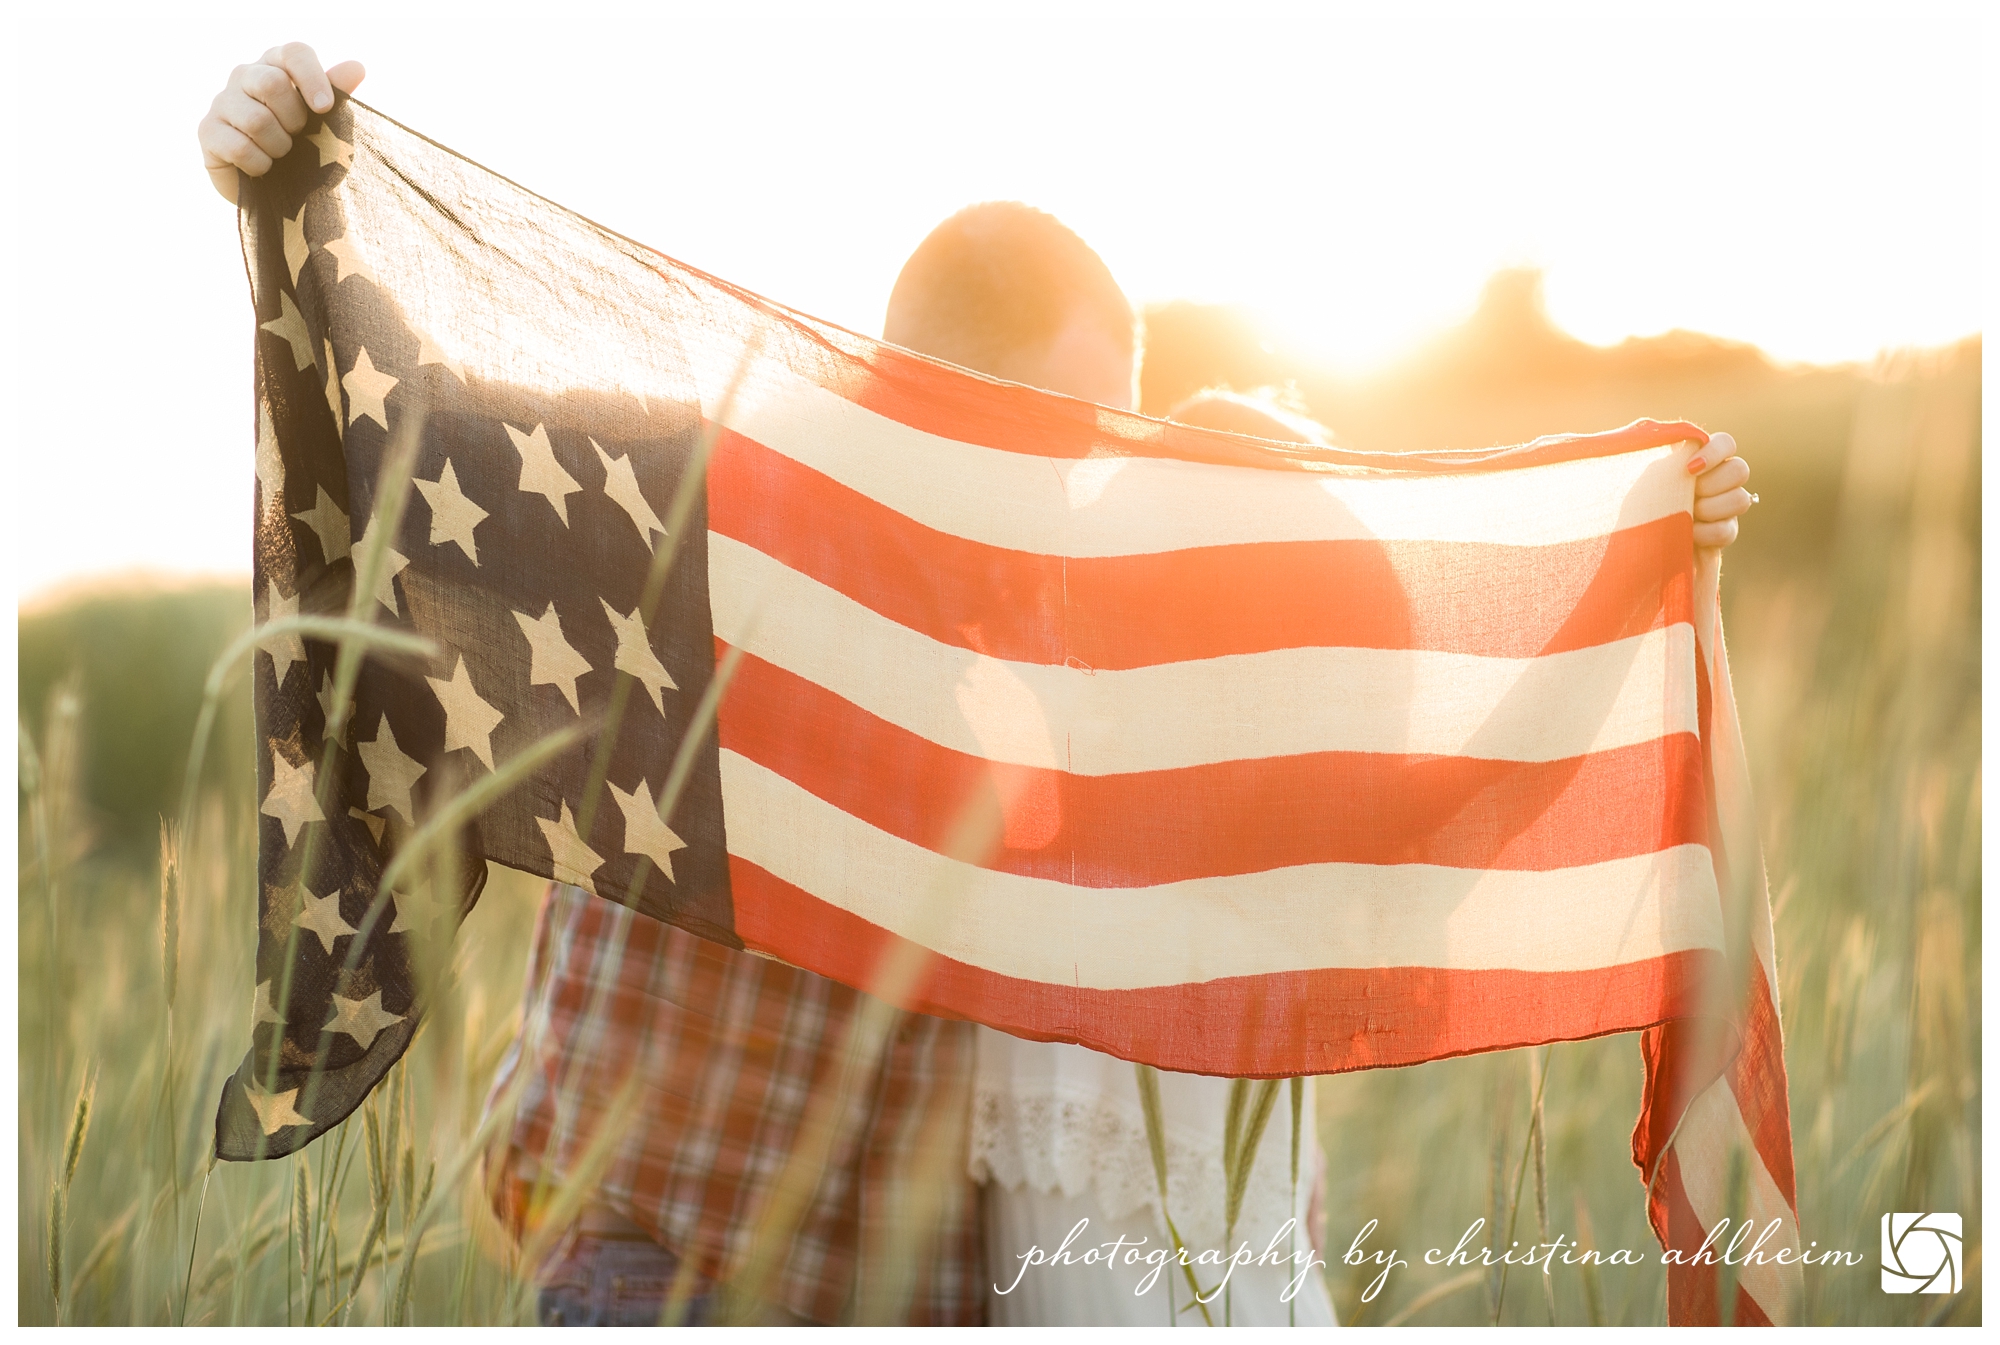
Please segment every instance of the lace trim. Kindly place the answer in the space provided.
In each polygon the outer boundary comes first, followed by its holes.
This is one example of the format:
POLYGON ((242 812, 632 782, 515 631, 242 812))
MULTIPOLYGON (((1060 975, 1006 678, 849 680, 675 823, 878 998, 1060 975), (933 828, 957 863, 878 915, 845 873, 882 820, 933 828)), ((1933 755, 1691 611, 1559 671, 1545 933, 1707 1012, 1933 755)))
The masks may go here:
MULTIPOLYGON (((978 1180, 1072 1197, 1090 1195, 1110 1219, 1126 1219, 1142 1211, 1160 1227, 1157 1185, 1144 1124, 1104 1105, 1044 1094, 1024 1097, 981 1089, 973 1099, 970 1172, 978 1180)), ((1191 1145, 1167 1132, 1168 1193, 1175 1224, 1191 1247, 1220 1246, 1225 1234, 1225 1187, 1220 1133, 1212 1146, 1191 1145)), ((1237 1239, 1261 1243, 1276 1232, 1292 1211, 1286 1120, 1281 1114, 1271 1119, 1237 1222, 1237 1239)), ((1311 1151, 1301 1153, 1300 1205, 1305 1205, 1312 1173, 1311 1151)))

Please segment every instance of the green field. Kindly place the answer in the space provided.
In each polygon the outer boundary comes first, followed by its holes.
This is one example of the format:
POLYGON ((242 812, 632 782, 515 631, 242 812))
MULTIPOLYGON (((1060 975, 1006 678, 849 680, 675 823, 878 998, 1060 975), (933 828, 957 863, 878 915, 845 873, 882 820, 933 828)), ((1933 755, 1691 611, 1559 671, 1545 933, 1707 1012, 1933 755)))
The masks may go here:
MULTIPOLYGON (((1178 304, 1151 313, 1145 403, 1155 411, 1205 383, 1282 384, 1350 444, 1395 449, 1514 441, 1543 433, 1681 416, 1737 435, 1762 498, 1724 565, 1725 617, 1774 902, 1802 1223, 1808 1240, 1861 1254, 1859 1265, 1807 1269, 1801 1319, 1813 1323, 1978 1323, 1980 1036, 1979 343, 1835 369, 1771 367, 1755 350, 1683 334, 1601 350, 1571 341, 1542 321, 1531 278, 1501 276, 1471 324, 1404 366, 1367 383, 1332 379, 1265 350, 1234 314, 1178 304), (1966 1218, 1967 1288, 1956 1296, 1890 1296, 1878 1288, 1878 1220, 1890 1210, 1958 1211, 1966 1218)), ((301 1156, 258 1165, 208 1165, 216 1093, 248 1043, 256 874, 250 712, 240 676, 226 701, 170 893, 163 886, 159 818, 180 813, 180 781, 209 663, 250 618, 248 588, 133 586, 42 602, 21 615, 19 1274, 22 1323, 507 1323, 531 1320, 533 1299, 463 1163, 492 1073, 516 1026, 537 881, 499 870, 462 932, 442 996, 404 1065, 400 1109, 386 1087, 352 1121, 301 1156), (419 1239, 405 1236, 427 1182, 444 1200, 419 1239)), ((1628 1035, 1547 1048, 1545 1166, 1526 1156, 1536 1053, 1516 1052, 1319 1080, 1331 1284, 1343 1323, 1653 1323, 1664 1321, 1664 1281, 1629 1153, 1641 1077, 1637 1038, 1628 1035), (1486 1217, 1479 1244, 1510 1217, 1523 1244, 1557 1236, 1643 1251, 1641 1266, 1472 1276, 1421 1261, 1486 1217), (1370 1218, 1369 1245, 1408 1260, 1364 1303, 1379 1266, 1344 1267, 1337 1257, 1370 1218)))

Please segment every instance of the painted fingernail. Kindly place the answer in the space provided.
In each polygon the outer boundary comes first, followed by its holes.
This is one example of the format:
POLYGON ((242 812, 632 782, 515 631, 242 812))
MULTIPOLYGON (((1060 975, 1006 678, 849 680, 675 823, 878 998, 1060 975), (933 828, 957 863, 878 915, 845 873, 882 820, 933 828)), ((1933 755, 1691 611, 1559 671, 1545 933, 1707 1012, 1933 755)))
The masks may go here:
POLYGON ((1705 466, 1705 459, 1698 456, 1689 461, 1688 468, 1690 473, 1699 473, 1705 466))

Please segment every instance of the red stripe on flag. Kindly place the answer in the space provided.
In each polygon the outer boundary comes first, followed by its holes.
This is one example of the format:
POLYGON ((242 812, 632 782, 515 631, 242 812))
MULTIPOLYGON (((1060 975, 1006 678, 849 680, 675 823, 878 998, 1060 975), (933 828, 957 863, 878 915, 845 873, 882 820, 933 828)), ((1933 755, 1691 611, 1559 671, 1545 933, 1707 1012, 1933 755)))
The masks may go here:
POLYGON ((1707 1015, 1713 1007, 1717 986, 1705 987, 1705 997, 1687 1018, 1647 1030, 1641 1039, 1644 1080, 1640 1113, 1633 1137, 1633 1157, 1643 1176, 1650 1178, 1660 1157, 1693 1100, 1741 1058, 1742 1038, 1735 1023, 1707 1015))
POLYGON ((939 852, 981 790, 992 790, 1005 818, 1001 844, 984 868, 1092 887, 1132 887, 1318 863, 1429 864, 1458 868, 1547 871, 1636 856, 1703 840, 1699 742, 1687 733, 1562 761, 1531 763, 1452 757, 1336 752, 1225 762, 1164 771, 1092 776, 998 763, 943 747, 871 714, 811 681, 754 656, 743 656, 718 713, 720 743, 880 830, 939 852))
MULTIPOLYGON (((1711 1244, 1707 1254, 1713 1262, 1693 1266, 1679 1261, 1667 1263, 1669 1326, 1710 1326, 1719 1324, 1720 1312, 1718 1300, 1720 1262, 1733 1228, 1711 1244)), ((1664 1222, 1666 1228, 1665 1245, 1685 1258, 1698 1255, 1708 1232, 1693 1209, 1682 1182, 1677 1155, 1670 1155, 1652 1204, 1655 1230, 1664 1222)), ((1732 1324, 1739 1326, 1769 1326, 1773 1324, 1765 1309, 1739 1279, 1732 1324)))
POLYGON ((1367 540, 1255 543, 1116 557, 1066 558, 995 547, 934 530, 754 440, 724 431, 709 468, 709 525, 897 622, 947 644, 1012 661, 1120 669, 1297 647, 1416 649, 1500 657, 1530 657, 1604 644, 1691 619, 1691 519, 1679 513, 1600 538, 1547 546, 1367 540))
MULTIPOLYGON (((1744 1001, 1733 1008, 1740 1020, 1743 1045, 1729 1067, 1730 1084, 1745 1126, 1761 1160, 1796 1216, 1796 1184, 1781 1028, 1774 995, 1748 929, 1748 921, 1770 921, 1762 864, 1753 836, 1749 856, 1730 855, 1720 820, 1713 751, 1703 755, 1703 789, 1706 794, 1711 853, 1727 928, 1744 930, 1743 947, 1730 950, 1749 970, 1740 989, 1744 1001), (1743 872, 1745 889, 1738 892, 1731 879, 1734 871, 1743 872), (1735 907, 1738 902, 1754 904, 1748 911, 1735 907)), ((1698 720, 1704 741, 1715 745, 1717 706, 1706 652, 1698 650, 1696 664, 1698 720)))
POLYGON ((1245 437, 1166 422, 1050 393, 1024 395, 1020 387, 950 366, 814 322, 816 341, 799 343, 797 355, 786 353, 787 362, 800 371, 812 370, 821 386, 889 419, 941 437, 1034 456, 1080 459, 1112 447, 1122 454, 1273 468, 1349 464, 1382 470, 1455 471, 1522 467, 1630 452, 1690 440, 1706 442, 1708 433, 1691 423, 1640 420, 1611 431, 1546 437, 1520 446, 1425 453, 1389 453, 1296 444, 1263 444, 1245 437), (850 362, 827 358, 822 348, 833 343, 854 358, 850 362))
POLYGON ((1796 1215, 1796 1185, 1781 1029, 1776 1010, 1774 993, 1755 950, 1748 922, 1770 920, 1761 859, 1753 836, 1749 855, 1730 855, 1720 819, 1713 746, 1717 741, 1717 705, 1706 651, 1698 650, 1696 659, 1697 711, 1703 739, 1712 749, 1701 756, 1712 860, 1727 929, 1742 931, 1742 946, 1731 948, 1733 958, 1750 969, 1738 989, 1743 999, 1730 1007, 1741 1035, 1740 1049, 1727 1068, 1742 1119, 1762 1162, 1796 1215), (1736 889, 1734 873, 1743 872, 1743 890, 1736 889))
POLYGON ((1752 1293, 1739 1284, 1739 1288, 1734 1325, 1743 1326, 1770 1327, 1774 1324, 1752 1293))
POLYGON ((1780 1023, 1761 962, 1753 956, 1749 958, 1751 984, 1747 986, 1742 1048, 1730 1068, 1730 1085, 1760 1159, 1797 1218, 1796 1184, 1780 1023))
POLYGON ((1072 1041, 1124 1058, 1144 1058, 1165 1069, 1246 1077, 1280 1077, 1412 1064, 1445 1057, 1633 1030, 1691 1010, 1699 973, 1720 955, 1698 949, 1586 972, 1448 971, 1428 968, 1322 969, 1132 990, 1100 990, 1014 979, 943 957, 818 899, 733 854, 729 871, 744 945, 863 990, 875 986, 891 953, 916 953, 925 967, 901 1007, 945 1017, 971 1016, 1020 1037, 1072 1041))

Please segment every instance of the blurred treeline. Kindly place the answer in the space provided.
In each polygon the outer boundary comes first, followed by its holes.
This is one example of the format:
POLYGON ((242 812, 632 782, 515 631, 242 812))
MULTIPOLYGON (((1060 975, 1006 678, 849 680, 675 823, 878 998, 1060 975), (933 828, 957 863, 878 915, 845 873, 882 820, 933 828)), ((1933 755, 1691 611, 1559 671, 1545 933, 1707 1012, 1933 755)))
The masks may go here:
MULTIPOLYGON (((247 628, 252 614, 248 584, 217 582, 173 583, 140 576, 38 600, 20 615, 19 710, 22 725, 39 742, 65 697, 88 709, 80 725, 79 792, 85 815, 76 820, 104 856, 150 863, 157 853, 160 818, 175 814, 190 743, 210 666, 227 644, 247 628)), ((237 694, 228 697, 216 728, 218 743, 207 770, 209 787, 228 785, 247 795, 254 743, 247 680, 239 668, 237 694)))
MULTIPOLYGON (((1503 272, 1468 322, 1399 366, 1367 379, 1342 379, 1268 346, 1250 321, 1228 309, 1171 303, 1149 311, 1142 408, 1155 415, 1200 387, 1273 388, 1355 447, 1402 450, 1516 442, 1549 433, 1676 417, 1735 434, 1761 497, 1724 565, 1725 618, 1773 892, 1803 1229, 1810 1240, 1864 1254, 1861 1266, 1807 1271, 1805 1321, 1857 1323, 1979 1322, 1980 772, 1979 748, 1980 341, 1840 367, 1782 367, 1743 344, 1683 332, 1593 348, 1549 324, 1535 272, 1503 272), (1967 1289, 1951 1297, 1882 1295, 1877 1284, 1875 1229, 1887 1210, 1956 1210, 1966 1217, 1967 1289)), ((252 615, 247 584, 163 586, 133 581, 35 603, 20 616, 20 717, 28 742, 60 749, 41 765, 56 829, 48 874, 31 874, 31 799, 23 793, 20 1257, 23 1321, 52 1320, 46 1210, 36 1204, 87 1068, 104 1071, 98 1108, 137 1135, 159 1122, 152 1028, 102 1003, 63 997, 112 957, 130 996, 159 973, 158 819, 172 815, 208 665, 252 615), (47 881, 48 911, 27 899, 47 881)), ((1628 1036, 1553 1047, 1547 1076, 1547 1205, 1529 1198, 1510 1236, 1495 1236, 1521 1184, 1532 1061, 1513 1053, 1321 1080, 1330 1275, 1343 1322, 1661 1322, 1663 1286, 1628 1150, 1640 1083, 1637 1041, 1628 1036), (1460 1277, 1420 1259, 1486 1216, 1480 1243, 1539 1240, 1537 1223, 1604 1248, 1642 1248, 1650 1264, 1602 1272, 1460 1277), (1373 1303, 1358 1301, 1375 1268, 1348 1271, 1337 1257, 1368 1218, 1382 1220, 1370 1247, 1396 1246, 1411 1263, 1373 1303)), ((240 670, 210 754, 213 877, 190 887, 188 926, 206 931, 201 997, 184 996, 175 1052, 195 1100, 154 1159, 148 1138, 69 1196, 67 1242, 90 1248, 93 1283, 63 1315, 69 1320, 163 1320, 161 1285, 183 1300, 182 1267, 155 1265, 159 1228, 186 1227, 193 1199, 162 1205, 169 1167, 196 1181, 207 1108, 246 1038, 255 861, 247 849, 253 731, 240 670), (135 1224, 136 1191, 163 1193, 135 1224)), ((498 884, 467 927, 461 959, 475 1018, 458 1045, 419 1053, 453 1063, 452 1110, 464 1135, 517 1003, 533 886, 498 884)), ((226 1167, 219 1175, 235 1266, 197 1267, 189 1320, 284 1320, 289 1289, 250 1232, 286 1247, 277 1181, 226 1167)), ((417 1321, 493 1319, 466 1258, 448 1303, 418 1304, 417 1321)), ((444 1242, 471 1258, 471 1231, 444 1242)))

